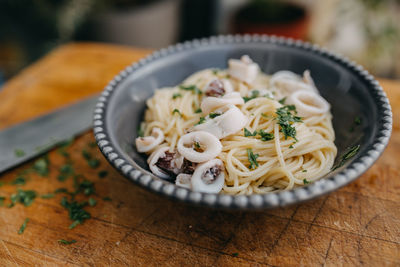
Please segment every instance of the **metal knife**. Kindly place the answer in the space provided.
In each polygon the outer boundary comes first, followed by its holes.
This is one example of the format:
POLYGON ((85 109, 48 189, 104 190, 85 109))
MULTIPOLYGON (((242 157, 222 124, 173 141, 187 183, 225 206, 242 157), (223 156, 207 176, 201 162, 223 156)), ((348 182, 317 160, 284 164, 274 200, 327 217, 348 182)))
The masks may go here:
POLYGON ((99 95, 93 96, 34 119, 5 129, 0 132, 0 173, 1 173, 26 161, 50 149, 60 142, 77 135, 91 128, 92 124, 93 111, 99 95))

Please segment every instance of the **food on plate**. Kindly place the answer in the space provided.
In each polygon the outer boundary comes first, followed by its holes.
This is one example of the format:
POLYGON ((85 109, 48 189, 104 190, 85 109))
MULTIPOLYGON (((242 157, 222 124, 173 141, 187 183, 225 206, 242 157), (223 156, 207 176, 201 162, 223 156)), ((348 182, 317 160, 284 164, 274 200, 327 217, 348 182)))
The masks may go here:
POLYGON ((261 72, 259 66, 249 56, 245 55, 238 59, 229 59, 227 70, 213 69, 206 69, 193 74, 177 86, 157 90, 152 98, 147 100, 147 108, 140 129, 143 135, 136 138, 136 147, 139 152, 147 153, 150 170, 158 177, 174 181, 176 185, 195 191, 209 193, 242 194, 264 193, 291 189, 317 180, 329 172, 332 168, 337 151, 334 141, 335 137, 329 103, 320 95, 308 69, 301 76, 286 70, 279 71, 271 75, 267 75, 261 72))

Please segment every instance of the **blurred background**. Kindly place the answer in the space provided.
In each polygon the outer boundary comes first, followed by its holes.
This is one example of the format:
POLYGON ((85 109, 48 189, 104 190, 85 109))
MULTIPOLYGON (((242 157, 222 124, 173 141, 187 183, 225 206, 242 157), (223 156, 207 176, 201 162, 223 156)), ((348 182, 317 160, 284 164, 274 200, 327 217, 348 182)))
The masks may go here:
POLYGON ((265 33, 291 37, 313 42, 345 55, 366 67, 370 72, 380 77, 400 79, 400 0, 261 0, 35 0, 0 0, 0 85, 15 75, 23 68, 61 44, 76 41, 91 41, 112 43, 147 48, 160 48, 177 42, 220 34, 245 33, 265 33))

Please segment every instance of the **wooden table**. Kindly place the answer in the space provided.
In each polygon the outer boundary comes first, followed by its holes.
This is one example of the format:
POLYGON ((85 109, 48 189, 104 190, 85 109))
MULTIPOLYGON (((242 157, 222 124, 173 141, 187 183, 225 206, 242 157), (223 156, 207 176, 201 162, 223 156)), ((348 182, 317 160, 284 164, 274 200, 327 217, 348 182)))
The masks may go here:
MULTIPOLYGON (((394 114, 394 131, 388 147, 376 164, 358 180, 335 192, 304 204, 262 212, 229 212, 190 207, 183 204, 170 201, 139 188, 120 175, 106 162, 98 150, 87 145, 94 140, 91 131, 77 139, 68 150, 74 163, 74 168, 88 179, 95 182, 97 206, 85 208, 93 217, 71 230, 67 228, 71 223, 66 210, 60 204, 61 195, 48 199, 37 198, 29 208, 19 204, 12 208, 0 207, 0 266, 57 265, 90 265, 94 266, 113 265, 147 266, 160 264, 169 266, 188 265, 222 266, 241 265, 307 266, 323 265, 330 266, 343 265, 400 266, 400 168, 398 163, 400 156, 400 82, 380 80, 390 98, 394 114), (100 168, 91 169, 81 155, 82 149, 89 149, 101 162, 100 168), (30 219, 23 234, 16 233, 26 217, 30 219), (77 240, 74 244, 66 245, 58 243, 58 239, 77 240), (106 170, 110 173, 103 180, 98 177, 99 170, 106 170), (109 197, 112 201, 103 201, 102 197, 109 197)), ((106 83, 125 66, 149 53, 149 51, 116 46, 86 43, 82 44, 70 44, 57 49, 7 83, 0 93, 0 129, 42 114, 60 106, 102 90, 106 83)), ((50 174, 46 179, 33 173, 23 189, 34 189, 40 194, 51 192, 60 187, 72 188, 72 179, 62 182, 57 180, 58 170, 64 163, 64 157, 52 150, 49 154, 50 162, 50 174)), ((9 184, 19 173, 33 164, 28 163, 1 176, 0 181, 5 183, 0 189, 0 196, 6 196, 5 205, 18 186, 9 184)))

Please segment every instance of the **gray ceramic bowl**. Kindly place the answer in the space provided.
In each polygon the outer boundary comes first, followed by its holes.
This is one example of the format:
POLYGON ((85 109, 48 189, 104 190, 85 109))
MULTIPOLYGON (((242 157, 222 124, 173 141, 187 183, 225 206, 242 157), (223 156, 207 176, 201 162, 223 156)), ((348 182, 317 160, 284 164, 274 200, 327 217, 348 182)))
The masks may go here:
POLYGON ((317 197, 337 189, 356 179, 374 163, 383 151, 390 137, 392 125, 392 113, 387 97, 377 81, 360 66, 341 56, 337 55, 311 44, 290 39, 255 35, 221 36, 178 44, 155 52, 146 58, 128 67, 115 77, 104 90, 96 106, 94 118, 94 133, 101 151, 111 164, 130 180, 152 191, 170 198, 198 205, 239 209, 254 209, 278 207, 300 202, 317 197), (237 58, 247 53, 261 68, 265 73, 270 74, 280 70, 290 70, 299 74, 309 69, 321 94, 332 104, 333 123, 336 134, 336 144, 338 148, 337 163, 350 147, 360 144, 360 151, 342 166, 316 182, 303 187, 287 191, 262 195, 234 196, 193 192, 156 177, 148 169, 145 157, 136 151, 133 145, 136 137, 138 126, 143 117, 145 106, 145 100, 152 96, 155 89, 178 84, 191 74, 205 68, 226 68, 228 58, 237 58), (356 116, 361 117, 361 124, 350 131, 356 116))

